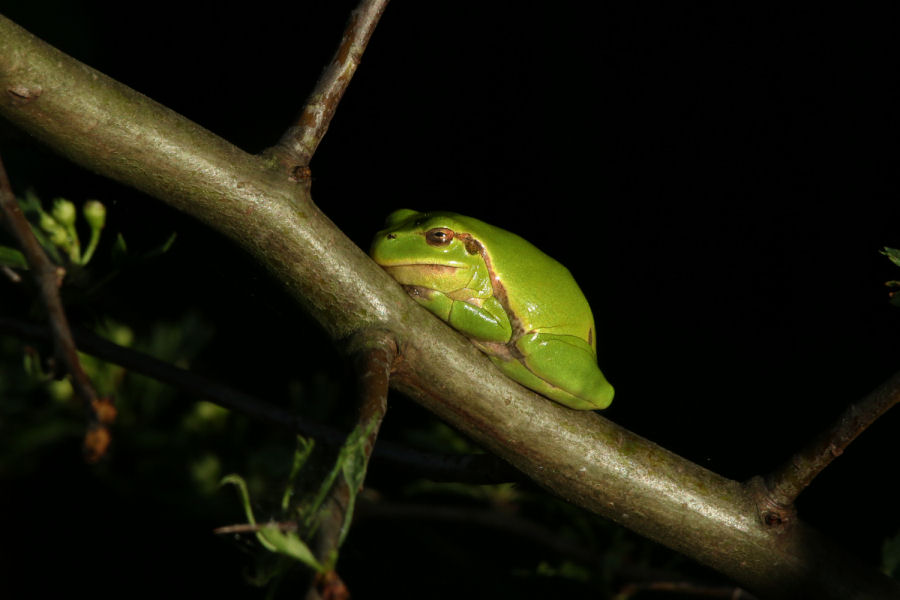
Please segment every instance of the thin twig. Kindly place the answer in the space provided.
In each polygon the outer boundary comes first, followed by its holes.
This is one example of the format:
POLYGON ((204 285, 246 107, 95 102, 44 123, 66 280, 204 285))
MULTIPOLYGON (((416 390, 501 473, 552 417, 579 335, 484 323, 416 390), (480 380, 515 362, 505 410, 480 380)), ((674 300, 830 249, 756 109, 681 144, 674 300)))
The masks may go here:
MULTIPOLYGON (((495 507, 485 508, 416 503, 392 502, 363 498, 355 517, 359 521, 378 519, 395 524, 401 521, 415 520, 473 527, 509 535, 580 564, 595 572, 601 572, 610 569, 609 552, 600 552, 572 539, 557 528, 549 527, 531 520, 516 512, 495 507)), ((705 593, 714 597, 737 598, 752 600, 753 596, 739 588, 724 588, 701 583, 669 582, 677 575, 673 571, 635 564, 625 561, 615 566, 615 579, 632 581, 623 589, 666 589, 667 585, 684 586, 683 591, 705 593), (726 589, 735 595, 723 594, 726 589)))
POLYGON ((308 179, 309 173, 307 166, 326 132, 337 107, 354 74, 372 34, 389 0, 362 0, 352 13, 337 51, 315 86, 295 124, 288 129, 276 145, 268 152, 279 157, 292 171, 295 178, 299 180, 308 179))
POLYGON ((614 598, 631 598, 643 591, 650 591, 667 592, 671 594, 676 594, 680 597, 686 596, 710 598, 719 598, 729 600, 756 600, 756 597, 741 588, 732 586, 714 586, 684 581, 656 581, 652 582, 629 583, 623 586, 614 598))
POLYGON ((69 374, 75 394, 84 404, 87 418, 87 429, 84 442, 85 455, 88 462, 95 462, 104 456, 111 440, 108 426, 115 418, 115 410, 109 399, 100 399, 87 375, 82 368, 59 293, 59 286, 61 282, 61 268, 50 261, 34 235, 29 224, 16 201, 3 164, 0 159, 0 208, 5 216, 7 224, 22 250, 39 291, 39 295, 46 311, 51 331, 55 354, 69 374))
POLYGON ((15 271, 8 267, 4 265, 4 266, 0 267, 0 271, 13 283, 18 283, 21 281, 21 277, 15 271))
POLYGON ((218 527, 212 530, 214 534, 249 533, 254 533, 260 531, 264 528, 272 527, 273 525, 283 532, 297 531, 299 524, 295 521, 273 522, 269 522, 252 524, 250 523, 241 523, 218 527))
POLYGON ((506 533, 583 564, 593 569, 603 569, 609 559, 605 554, 597 552, 568 538, 557 529, 550 528, 521 516, 517 513, 493 508, 464 507, 447 505, 377 501, 368 500, 361 503, 357 516, 358 520, 379 519, 395 523, 399 521, 414 520, 460 524, 506 533))
MULTIPOLYGON (((841 455, 851 442, 882 415, 900 400, 900 371, 860 401, 849 406, 836 422, 793 456, 785 463, 766 477, 767 499, 774 507, 790 508, 799 494, 808 486, 817 475, 837 457, 841 455)), ((770 515, 772 519, 778 517, 770 515)))
MULTIPOLYGON (((73 334, 80 351, 187 392, 188 396, 200 397, 263 422, 281 427, 332 446, 339 446, 346 440, 346 432, 306 419, 214 380, 170 364, 135 350, 115 344, 91 332, 74 328, 73 334)), ((399 468, 414 477, 422 477, 435 481, 449 481, 479 484, 491 484, 525 480, 522 476, 505 462, 490 454, 437 454, 423 452, 387 441, 381 441, 374 450, 375 458, 391 464, 394 472, 399 468)), ((0 332, 35 340, 51 340, 51 334, 47 327, 28 323, 0 316, 0 332)))

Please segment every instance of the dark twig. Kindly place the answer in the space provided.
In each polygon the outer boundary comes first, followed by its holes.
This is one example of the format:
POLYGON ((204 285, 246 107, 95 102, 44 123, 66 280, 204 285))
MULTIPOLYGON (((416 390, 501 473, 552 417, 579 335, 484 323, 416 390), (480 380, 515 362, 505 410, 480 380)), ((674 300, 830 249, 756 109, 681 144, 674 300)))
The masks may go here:
POLYGON ((268 150, 288 166, 297 180, 308 180, 309 174, 307 166, 326 132, 336 109, 360 62, 363 53, 376 26, 389 0, 361 0, 356 9, 352 12, 338 49, 315 86, 295 124, 286 131, 274 148, 268 150))
POLYGON ((4 266, 0 267, 0 271, 13 283, 18 283, 21 281, 21 277, 12 269, 4 265, 4 266))
MULTIPOLYGON (((366 435, 363 445, 363 461, 367 464, 372 453, 380 426, 386 411, 391 369, 398 350, 391 336, 379 332, 361 334, 360 344, 353 356, 357 370, 360 404, 357 425, 366 435)), ((346 588, 334 568, 336 553, 352 517, 354 500, 360 489, 351 489, 351 484, 346 477, 340 477, 336 482, 323 506, 316 536, 316 555, 323 564, 329 565, 331 569, 316 576, 315 584, 306 595, 307 600, 316 600, 329 597, 337 589, 346 594, 346 588)))
POLYGON ((273 525, 283 532, 297 531, 299 524, 295 521, 285 521, 283 522, 269 522, 252 524, 250 523, 242 523, 223 526, 213 529, 213 533, 218 535, 237 533, 254 533, 262 530, 263 528, 272 527, 273 525))
MULTIPOLYGON (((494 531, 512 536, 572 561, 578 562, 594 572, 602 572, 608 570, 611 564, 607 553, 597 551, 572 539, 557 528, 551 528, 522 516, 516 512, 495 507, 483 508, 414 503, 391 502, 365 498, 359 507, 356 517, 358 521, 378 519, 388 521, 395 524, 401 521, 417 520, 435 523, 439 522, 494 531)), ((626 561, 615 566, 616 579, 632 581, 622 588, 622 597, 630 597, 642 589, 651 590, 678 590, 689 595, 754 600, 753 596, 740 588, 716 586, 702 583, 674 582, 675 572, 630 564, 626 561)))
POLYGON ((80 362, 59 292, 63 271, 47 257, 33 233, 13 194, 2 160, 0 160, 0 208, 5 216, 9 228, 22 250, 39 291, 39 295, 46 311, 51 331, 55 354, 70 376, 74 392, 84 404, 87 417, 87 429, 84 442, 85 456, 89 462, 95 462, 104 456, 112 437, 107 426, 115 420, 115 410, 109 399, 100 399, 80 362))
POLYGON ((653 591, 666 592, 682 597, 688 596, 701 598, 719 598, 729 600, 756 600, 756 597, 741 588, 732 586, 714 586, 682 581, 656 581, 654 582, 630 583, 623 586, 615 598, 631 598, 643 591, 653 591))
POLYGON ((852 441, 882 415, 900 400, 900 373, 897 373, 859 402, 851 405, 831 427, 815 438, 780 467, 765 478, 767 500, 772 511, 763 517, 773 525, 782 515, 777 514, 779 508, 789 510, 798 496, 826 466, 839 456, 852 441))
POLYGON ((481 508, 431 504, 392 502, 367 500, 361 503, 357 518, 361 520, 378 519, 394 522, 412 520, 448 523, 493 530, 511 535, 588 566, 592 569, 603 569, 609 557, 607 557, 569 539, 556 529, 552 529, 518 515, 514 512, 506 511, 495 508, 481 508))
MULTIPOLYGON (((340 446, 346 438, 346 432, 306 419, 216 381, 180 368, 137 351, 116 344, 94 334, 76 328, 73 333, 80 351, 175 387, 191 395, 204 398, 212 402, 266 423, 276 425, 332 446, 340 446)), ((376 458, 403 469, 411 476, 423 477, 436 481, 449 481, 479 484, 489 484, 523 480, 522 475, 492 454, 450 454, 442 455, 418 451, 395 443, 381 440, 374 452, 376 458)), ((50 340, 52 336, 46 327, 0 316, 0 331, 27 339, 50 340)))

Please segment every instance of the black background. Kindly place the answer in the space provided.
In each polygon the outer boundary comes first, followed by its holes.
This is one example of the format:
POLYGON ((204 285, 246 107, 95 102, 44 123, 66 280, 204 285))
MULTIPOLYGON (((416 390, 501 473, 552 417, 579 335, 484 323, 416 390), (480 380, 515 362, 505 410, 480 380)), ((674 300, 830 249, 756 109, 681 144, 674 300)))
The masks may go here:
MULTIPOLYGON (((884 282, 900 276, 879 249, 900 244, 896 175, 897 104, 896 15, 870 7, 765 8, 757 4, 613 3, 489 3, 396 1, 389 6, 312 165, 314 200, 339 228, 364 249, 389 212, 400 207, 453 210, 517 232, 571 268, 595 310, 602 366, 618 392, 605 417, 725 476, 741 480, 768 471, 896 370, 900 361, 900 309, 890 307, 884 282)), ((40 38, 195 121, 251 153, 272 145, 295 114, 334 50, 354 2, 327 1, 281 7, 198 3, 101 6, 90 2, 11 3, 4 13, 40 38)), ((136 245, 181 232, 155 307, 160 316, 183 305, 185 296, 218 324, 217 348, 204 359, 219 368, 234 360, 234 384, 257 387, 262 369, 299 372, 336 358, 324 336, 297 312, 263 271, 229 243, 160 203, 67 164, 4 122, 0 127, 0 148, 12 181, 31 184, 43 197, 100 198, 111 203, 111 226, 128 232, 136 245), (265 347, 266 366, 247 365, 247 344, 265 347)), ((896 413, 873 426, 801 496, 800 514, 867 560, 877 561, 881 538, 896 534, 896 413)), ((107 308, 128 316, 129 294, 147 295, 137 281, 107 308)), ((397 411, 416 410, 400 400, 397 411)))

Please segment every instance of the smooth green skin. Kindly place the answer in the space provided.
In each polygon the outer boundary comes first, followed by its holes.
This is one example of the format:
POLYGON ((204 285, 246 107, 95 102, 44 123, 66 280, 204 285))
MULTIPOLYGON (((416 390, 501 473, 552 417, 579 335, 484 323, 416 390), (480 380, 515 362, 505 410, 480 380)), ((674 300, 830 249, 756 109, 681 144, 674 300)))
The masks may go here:
POLYGON ((419 212, 402 208, 388 216, 385 228, 376 234, 370 252, 371 257, 403 286, 415 300, 465 335, 508 376, 527 387, 573 409, 590 410, 607 408, 615 393, 597 365, 593 316, 586 299, 567 269, 519 236, 472 218, 448 212, 419 212))

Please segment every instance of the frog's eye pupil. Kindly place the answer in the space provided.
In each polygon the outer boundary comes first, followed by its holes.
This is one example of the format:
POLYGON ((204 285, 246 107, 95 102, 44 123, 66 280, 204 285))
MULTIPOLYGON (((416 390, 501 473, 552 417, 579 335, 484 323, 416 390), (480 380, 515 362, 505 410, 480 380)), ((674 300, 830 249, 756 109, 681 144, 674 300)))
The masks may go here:
POLYGON ((434 246, 445 246, 451 242, 454 236, 453 231, 447 228, 433 228, 424 233, 427 244, 434 246))

